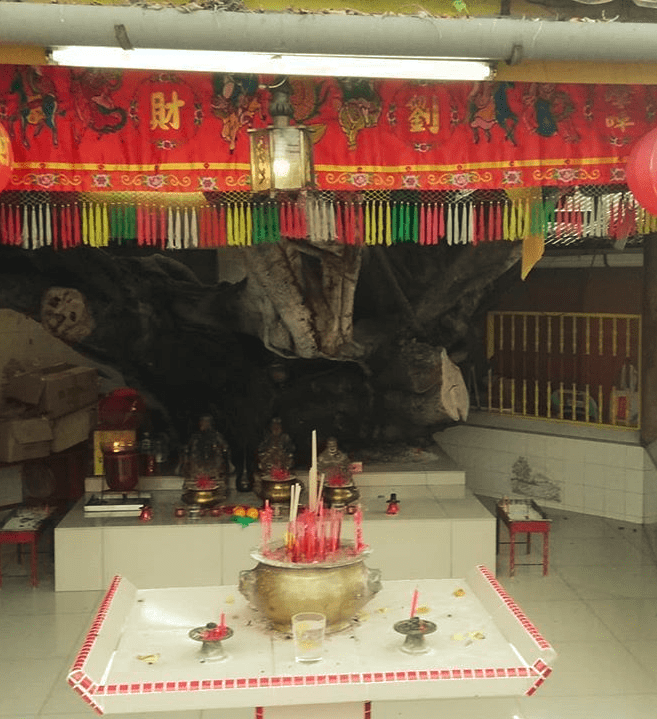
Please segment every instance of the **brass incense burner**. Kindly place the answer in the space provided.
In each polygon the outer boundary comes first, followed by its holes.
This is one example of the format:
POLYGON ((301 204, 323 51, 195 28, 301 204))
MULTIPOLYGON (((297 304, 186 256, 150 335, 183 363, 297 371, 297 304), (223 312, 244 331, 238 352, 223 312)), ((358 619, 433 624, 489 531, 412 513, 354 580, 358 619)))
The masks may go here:
POLYGON ((251 603, 269 619, 274 629, 283 632, 291 632, 291 617, 300 612, 320 612, 326 615, 326 631, 330 634, 349 627, 352 619, 381 588, 380 571, 367 568, 363 563, 368 551, 354 552, 353 544, 345 543, 337 553, 329 560, 304 564, 275 559, 256 551, 250 554, 258 563, 254 569, 241 571, 239 581, 239 590, 251 603))
POLYGON ((322 492, 323 499, 326 505, 331 508, 342 508, 357 501, 360 496, 359 490, 353 484, 349 486, 324 486, 322 492))
POLYGON ((192 639, 201 643, 201 648, 199 652, 199 661, 203 663, 211 661, 221 661, 226 659, 227 655, 222 643, 224 640, 229 639, 233 636, 233 630, 225 626, 220 627, 215 623, 211 622, 202 627, 197 627, 189 631, 188 636, 192 639))
POLYGON ((185 490, 181 498, 184 503, 190 505, 197 505, 202 508, 206 508, 211 507, 225 500, 227 495, 225 490, 221 491, 217 489, 203 489, 192 488, 185 490))
POLYGON ((430 647, 426 645, 425 638, 426 636, 436 631, 437 625, 433 622, 415 617, 395 623, 393 627, 396 632, 405 635, 406 639, 399 649, 408 654, 424 654, 431 651, 430 647))
POLYGON ((261 476, 257 478, 256 485, 254 489, 257 496, 264 501, 268 500, 270 504, 274 505, 285 504, 289 505, 291 498, 291 489, 293 485, 299 483, 294 474, 284 479, 276 479, 269 476, 261 476))

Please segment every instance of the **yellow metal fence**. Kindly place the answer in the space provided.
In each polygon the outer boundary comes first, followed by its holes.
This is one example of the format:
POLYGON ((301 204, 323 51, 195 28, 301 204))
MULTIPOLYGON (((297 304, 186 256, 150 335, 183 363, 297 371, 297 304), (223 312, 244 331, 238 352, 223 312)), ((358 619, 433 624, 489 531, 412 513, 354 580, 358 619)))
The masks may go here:
POLYGON ((487 357, 489 365, 487 381, 487 409, 492 412, 564 421, 638 428, 640 424, 641 315, 616 314, 509 312, 491 312, 487 321, 487 357))

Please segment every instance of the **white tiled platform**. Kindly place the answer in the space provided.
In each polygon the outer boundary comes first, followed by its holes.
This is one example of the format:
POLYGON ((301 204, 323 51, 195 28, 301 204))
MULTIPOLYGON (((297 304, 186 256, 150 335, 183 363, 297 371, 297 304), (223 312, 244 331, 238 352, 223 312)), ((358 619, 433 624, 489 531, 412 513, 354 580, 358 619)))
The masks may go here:
MULTIPOLYGON (((240 571, 255 565, 250 552, 260 544, 261 534, 257 523, 244 528, 231 521, 231 517, 175 518, 174 507, 181 504, 181 479, 177 477, 141 478, 139 489, 152 492, 154 510, 152 521, 145 523, 134 517, 92 516, 84 513, 85 498, 81 499, 59 524, 55 532, 56 586, 57 591, 103 590, 117 573, 133 580, 142 588, 236 584, 240 571)), ((431 452, 418 452, 417 456, 384 466, 364 463, 365 471, 356 477, 364 519, 364 540, 373 551, 367 566, 379 569, 386 580, 461 577, 474 565, 490 566, 494 563, 495 519, 465 485, 465 474, 437 447, 431 452), (398 496, 400 509, 398 516, 386 516, 387 501, 393 491, 398 496)), ((255 495, 232 493, 226 503, 262 505, 255 495)), ((351 519, 347 517, 345 525, 346 538, 350 539, 351 519)), ((274 532, 284 533, 284 524, 275 522, 274 532)), ((89 482, 88 487, 98 491, 101 487, 89 482)))
MULTIPOLYGON (((544 579, 539 566, 519 567, 513 580, 508 577, 507 555, 503 548, 497 567, 497 578, 560 654, 551 677, 532 698, 486 698, 374 702, 372 719, 655 719, 657 702, 657 564, 640 525, 549 508, 547 512, 552 521, 550 573, 544 579)), ((59 716, 68 719, 87 719, 94 716, 71 691, 65 679, 104 592, 55 592, 52 547, 44 536, 40 554, 40 587, 32 589, 28 582, 29 565, 16 566, 14 548, 3 549, 3 586, 0 592, 0 719, 30 719, 59 716)), ((251 709, 227 709, 156 714, 133 714, 134 719, 154 719, 158 716, 179 719, 254 719, 251 709)))
POLYGON ((365 462, 362 473, 355 478, 359 487, 388 485, 392 483, 391 490, 396 492, 399 487, 411 485, 460 485, 465 484, 465 473, 457 464, 441 447, 436 445, 428 451, 417 450, 414 454, 411 449, 403 456, 403 462, 398 457, 384 463, 370 462, 365 462))

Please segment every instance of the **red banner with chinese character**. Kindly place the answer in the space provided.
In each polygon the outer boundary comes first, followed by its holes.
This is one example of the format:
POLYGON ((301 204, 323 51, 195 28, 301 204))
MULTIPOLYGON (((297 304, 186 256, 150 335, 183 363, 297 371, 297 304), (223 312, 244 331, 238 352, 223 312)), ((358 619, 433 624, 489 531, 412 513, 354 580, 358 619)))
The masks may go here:
POLYGON ((0 124, 0 191, 4 188, 9 181, 13 167, 13 153, 10 139, 4 128, 0 124))
MULTIPOLYGON (((633 143, 656 125, 657 87, 507 83, 441 83, 347 79, 296 79, 292 80, 295 121, 312 127, 317 181, 321 189, 346 191, 368 189, 488 189, 551 185, 624 183, 624 164, 633 143)), ((6 190, 119 191, 156 190, 178 192, 249 190, 249 129, 269 124, 267 78, 203 73, 161 73, 45 67, 5 66, 0 81, 0 120, 10 135, 15 163, 6 190)))

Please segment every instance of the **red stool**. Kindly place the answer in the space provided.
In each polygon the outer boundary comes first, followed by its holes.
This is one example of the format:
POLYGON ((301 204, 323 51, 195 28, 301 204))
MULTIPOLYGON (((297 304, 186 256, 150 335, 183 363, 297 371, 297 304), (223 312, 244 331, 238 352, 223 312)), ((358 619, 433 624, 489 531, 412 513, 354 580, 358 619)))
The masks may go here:
POLYGON ((526 566, 537 565, 543 565, 543 576, 547 575, 549 562, 549 536, 551 521, 533 500, 502 499, 497 504, 496 553, 499 553, 500 544, 510 544, 510 576, 514 576, 516 564, 515 557, 515 549, 516 533, 526 533, 526 551, 528 555, 531 550, 531 533, 539 533, 543 535, 543 555, 541 563, 524 562, 518 563, 526 566), (500 528, 500 522, 506 526, 509 532, 510 542, 500 542, 499 536, 500 528))
POLYGON ((1 560, 1 549, 3 544, 16 544, 18 560, 22 562, 21 549, 21 544, 31 544, 31 583, 35 588, 38 584, 38 566, 37 543, 40 536, 49 524, 54 512, 53 508, 30 508, 18 505, 5 519, 0 527, 0 587, 2 583, 1 560))

